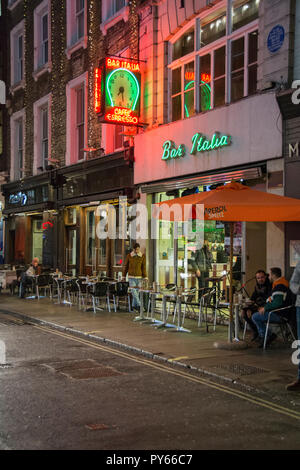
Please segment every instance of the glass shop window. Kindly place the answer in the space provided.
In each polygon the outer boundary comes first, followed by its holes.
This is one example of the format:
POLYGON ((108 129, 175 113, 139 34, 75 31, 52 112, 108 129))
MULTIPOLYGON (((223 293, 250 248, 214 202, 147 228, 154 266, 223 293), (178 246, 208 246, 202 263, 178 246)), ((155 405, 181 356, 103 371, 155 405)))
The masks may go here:
POLYGON ((226 15, 224 12, 222 13, 219 12, 212 17, 211 16, 201 22, 200 33, 200 46, 201 48, 225 36, 226 34, 226 15))
POLYGON ((233 5, 232 16, 232 31, 235 31, 258 18, 259 10, 259 6, 260 0, 236 0, 233 5))
POLYGON ((231 55, 232 63, 231 86, 231 100, 234 101, 241 99, 244 95, 244 37, 242 37, 232 42, 232 50, 231 55))
POLYGON ((194 51, 194 28, 192 28, 180 37, 173 45, 173 61, 185 56, 185 55, 194 51))

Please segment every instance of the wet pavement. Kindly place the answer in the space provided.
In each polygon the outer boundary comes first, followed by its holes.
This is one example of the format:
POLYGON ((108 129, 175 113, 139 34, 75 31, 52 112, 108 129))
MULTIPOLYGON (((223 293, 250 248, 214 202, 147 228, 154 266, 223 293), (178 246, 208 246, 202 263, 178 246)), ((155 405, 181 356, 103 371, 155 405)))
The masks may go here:
POLYGON ((125 311, 111 312, 102 311, 96 313, 79 310, 76 306, 56 305, 48 299, 21 299, 2 293, 0 297, 0 311, 13 313, 22 318, 40 322, 54 328, 58 328, 73 334, 82 336, 148 357, 165 361, 194 370, 200 371, 209 377, 222 379, 229 383, 236 383, 247 388, 261 391, 273 396, 280 396, 300 405, 300 393, 285 392, 285 385, 294 380, 297 373, 297 368, 291 361, 294 350, 288 347, 281 341, 277 341, 266 351, 259 349, 249 341, 249 335, 245 336, 249 347, 242 350, 230 350, 218 349, 214 346, 215 342, 226 341, 228 336, 228 328, 224 325, 217 325, 216 332, 211 325, 207 334, 205 327, 198 328, 196 320, 186 319, 185 327, 191 329, 191 333, 178 332, 173 329, 157 329, 152 325, 133 321, 136 315, 125 311))
MULTIPOLYGON (((114 348, 67 333, 19 318, 12 314, 0 313, 0 338, 6 343, 8 364, 0 367, 0 450, 80 450, 155 450, 168 449, 168 455, 191 454, 190 450, 213 449, 270 449, 275 450, 299 449, 300 407, 270 399, 261 393, 247 392, 236 385, 225 386, 216 380, 208 379, 193 371, 152 360, 146 360, 142 354, 130 354, 121 348, 114 348)), ((112 454, 97 453, 97 465, 104 463, 103 456, 112 454)), ((193 463, 203 463, 203 455, 198 454, 193 457, 193 463)))

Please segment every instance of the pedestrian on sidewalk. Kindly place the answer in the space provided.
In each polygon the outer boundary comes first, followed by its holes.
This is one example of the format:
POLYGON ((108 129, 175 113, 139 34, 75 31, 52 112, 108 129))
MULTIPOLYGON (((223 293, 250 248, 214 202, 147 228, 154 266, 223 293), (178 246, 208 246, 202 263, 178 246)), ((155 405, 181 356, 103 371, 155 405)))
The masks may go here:
MULTIPOLYGON (((293 293, 297 295, 296 302, 296 312, 297 330, 297 334, 298 342, 300 339, 300 260, 297 264, 290 281, 290 288, 293 293)), ((300 354, 298 354, 298 376, 297 380, 292 383, 287 385, 286 389, 289 391, 300 391, 300 354)))
MULTIPOLYGON (((259 347, 262 348, 264 343, 264 339, 266 330, 266 325, 270 311, 288 306, 289 302, 289 297, 291 297, 291 293, 289 289, 289 283, 282 275, 281 268, 275 267, 270 269, 270 279, 272 283, 272 290, 271 295, 268 299, 264 307, 259 307, 257 312, 253 314, 252 319, 258 330, 260 341, 259 347)), ((270 316, 270 323, 275 322, 275 323, 280 322, 282 316, 286 316, 286 312, 284 310, 279 314, 273 312, 270 316)), ((268 336, 266 344, 269 345, 277 338, 277 334, 268 332, 268 336)))
POLYGON ((140 308, 139 288, 141 288, 142 280, 147 278, 146 267, 146 260, 145 255, 141 252, 139 243, 135 243, 131 252, 127 255, 123 269, 123 275, 124 279, 128 273, 128 279, 129 285, 132 289, 132 295, 133 299, 132 306, 134 310, 139 310, 140 308))

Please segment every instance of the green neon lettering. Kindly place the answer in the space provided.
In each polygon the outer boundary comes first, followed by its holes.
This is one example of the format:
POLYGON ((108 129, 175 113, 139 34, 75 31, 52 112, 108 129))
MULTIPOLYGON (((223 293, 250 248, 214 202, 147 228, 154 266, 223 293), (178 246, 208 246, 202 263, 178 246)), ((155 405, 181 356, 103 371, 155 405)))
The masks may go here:
POLYGON ((216 146, 216 134, 214 134, 212 138, 211 145, 211 149, 214 149, 216 146))
POLYGON ((171 158, 176 158, 177 156, 177 152, 176 148, 173 148, 171 151, 171 158))
POLYGON ((179 154, 177 155, 180 157, 184 156, 185 154, 185 146, 182 144, 181 144, 178 149, 179 154))
POLYGON ((170 153, 171 141, 166 141, 165 143, 164 141, 163 147, 164 151, 162 157, 163 160, 168 160, 166 159, 170 158, 170 153))
POLYGON ((223 146, 224 146, 228 145, 227 138, 226 134, 225 136, 224 134, 221 138, 220 147, 223 146))
POLYGON ((192 138, 192 148, 190 152, 191 154, 195 154, 196 152, 197 146, 197 142, 200 135, 201 134, 196 133, 192 138))
MULTIPOLYGON (((231 138, 229 135, 225 135, 219 136, 219 132, 215 132, 212 137, 211 140, 207 139, 199 133, 194 134, 192 138, 192 146, 190 152, 191 155, 198 153, 204 152, 222 147, 227 146, 231 144, 231 138)), ((181 157, 185 156, 186 152, 185 146, 182 143, 177 149, 175 144, 169 140, 164 142, 163 147, 164 151, 162 157, 163 160, 166 160, 170 158, 174 158, 181 157)))
POLYGON ((205 151, 210 149, 210 144, 208 140, 205 140, 200 151, 205 151))
POLYGON ((203 143, 203 136, 201 136, 198 142, 198 144, 197 151, 200 152, 201 152, 202 147, 203 143))

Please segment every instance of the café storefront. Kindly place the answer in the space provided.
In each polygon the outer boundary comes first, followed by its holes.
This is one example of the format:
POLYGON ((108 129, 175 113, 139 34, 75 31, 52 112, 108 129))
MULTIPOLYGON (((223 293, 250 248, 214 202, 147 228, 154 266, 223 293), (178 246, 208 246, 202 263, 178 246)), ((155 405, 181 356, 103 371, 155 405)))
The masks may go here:
MULTIPOLYGON (((232 180, 240 181, 255 189, 280 193, 283 189, 282 139, 277 122, 279 112, 274 93, 268 93, 247 98, 234 104, 183 120, 164 125, 141 134, 135 138, 135 183, 142 195, 142 199, 147 205, 198 192, 207 191, 232 180), (276 172, 277 178, 272 178, 276 172)), ((188 238, 182 233, 183 225, 179 222, 177 240, 174 236, 174 223, 157 221, 158 238, 145 241, 150 278, 161 284, 176 283, 187 288, 196 285, 194 261, 195 255, 199 248, 194 237, 188 238)), ((283 230, 275 231, 272 223, 236 223, 234 241, 234 269, 237 281, 242 278, 242 273, 246 273, 246 278, 251 278, 258 268, 266 269, 277 260, 271 252, 275 244, 281 243, 280 249, 284 250, 283 230)), ((208 276, 217 276, 228 270, 229 254, 229 225, 219 220, 204 222, 203 234, 212 256, 212 262, 208 276)))
POLYGON ((48 173, 28 178, 24 181, 20 181, 8 183, 2 186, 2 190, 5 198, 5 207, 2 212, 5 218, 5 264, 21 265, 30 263, 33 257, 38 257, 41 263, 45 266, 53 267, 55 263, 55 233, 56 229, 55 224, 55 210, 54 191, 51 185, 48 177, 48 173))
POLYGON ((97 225, 102 218, 102 214, 96 209, 101 205, 111 204, 116 208, 116 217, 117 231, 119 219, 118 215, 119 197, 126 196, 129 204, 134 200, 135 196, 133 185, 133 168, 124 158, 124 151, 89 160, 57 170, 59 184, 57 196, 57 204, 59 216, 59 222, 58 235, 60 242, 58 246, 58 265, 62 271, 74 274, 91 274, 95 273, 112 277, 121 275, 123 261, 129 250, 129 239, 112 238, 100 239, 97 235, 97 225))

